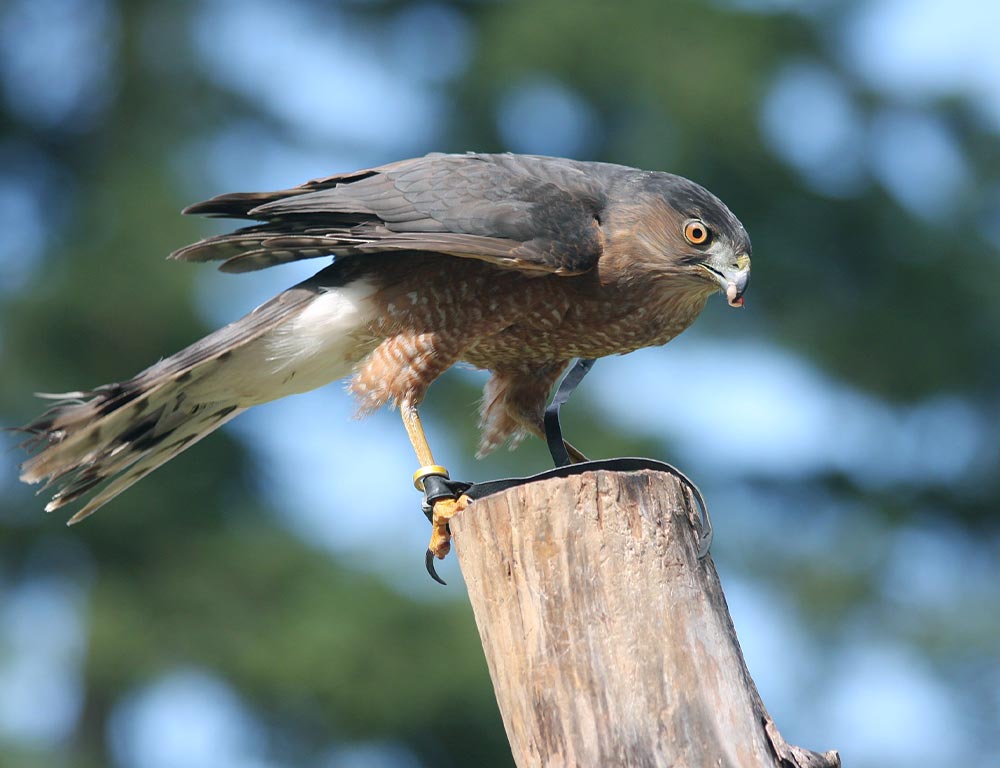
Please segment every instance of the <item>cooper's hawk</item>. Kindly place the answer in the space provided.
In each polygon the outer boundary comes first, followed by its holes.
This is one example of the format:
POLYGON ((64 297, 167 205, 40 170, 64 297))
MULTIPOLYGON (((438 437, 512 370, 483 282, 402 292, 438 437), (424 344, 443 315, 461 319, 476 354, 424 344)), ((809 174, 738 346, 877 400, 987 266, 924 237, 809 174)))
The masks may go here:
MULTIPOLYGON (((312 389, 347 376, 364 412, 389 404, 399 409, 424 474, 438 471, 416 412, 431 382, 460 360, 491 371, 482 402, 480 454, 541 432, 544 406, 553 384, 573 357, 594 358, 666 343, 692 323, 712 293, 721 290, 731 306, 741 306, 750 271, 750 241, 741 223, 716 196, 683 177, 615 165, 536 156, 436 154, 318 180, 277 192, 226 194, 188 208, 186 212, 260 222, 228 234, 208 238, 173 253, 172 258, 187 261, 221 260, 223 272, 245 272, 301 259, 334 257, 333 263, 245 316, 123 382, 58 396, 63 400, 27 426, 29 449, 40 449, 22 465, 21 480, 55 488, 47 512, 97 491, 69 522, 80 521, 165 462, 251 406, 312 389)), ((431 548, 442 557, 448 542, 439 535, 431 548)), ((442 503, 437 527, 456 508, 442 503)))

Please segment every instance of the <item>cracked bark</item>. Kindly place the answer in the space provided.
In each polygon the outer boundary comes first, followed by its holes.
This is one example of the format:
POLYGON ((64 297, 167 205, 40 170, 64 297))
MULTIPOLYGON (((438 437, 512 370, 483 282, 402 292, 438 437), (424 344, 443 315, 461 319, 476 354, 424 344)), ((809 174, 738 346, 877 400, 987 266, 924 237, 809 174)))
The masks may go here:
POLYGON ((769 716, 746 667, 712 559, 697 560, 697 511, 692 499, 673 476, 649 471, 618 473, 600 471, 569 478, 542 480, 477 501, 450 523, 514 760, 519 768, 604 768, 608 766, 718 768, 838 768, 841 762, 835 750, 821 754, 786 744, 769 716))

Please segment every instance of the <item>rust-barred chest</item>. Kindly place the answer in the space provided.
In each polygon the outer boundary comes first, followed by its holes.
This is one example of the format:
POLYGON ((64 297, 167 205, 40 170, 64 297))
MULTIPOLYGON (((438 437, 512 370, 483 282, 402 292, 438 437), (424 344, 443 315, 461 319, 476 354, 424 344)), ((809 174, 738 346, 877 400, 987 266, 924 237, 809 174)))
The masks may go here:
POLYGON ((557 282, 550 291, 541 292, 531 312, 520 312, 509 325, 480 339, 468 349, 462 358, 480 367, 530 367, 534 364, 577 357, 594 358, 630 352, 640 348, 665 344, 688 327, 704 305, 705 297, 651 297, 647 303, 624 302, 617 295, 582 297, 560 289, 557 282))
POLYGON ((689 326, 703 307, 707 296, 703 291, 683 290, 667 280, 650 282, 643 286, 602 284, 594 274, 576 276, 528 275, 471 261, 448 260, 448 279, 436 279, 433 260, 420 263, 384 265, 378 274, 382 284, 376 298, 383 307, 375 334, 384 336, 415 331, 432 334, 452 348, 461 348, 461 359, 483 368, 527 368, 539 363, 579 357, 601 357, 665 343, 689 326))

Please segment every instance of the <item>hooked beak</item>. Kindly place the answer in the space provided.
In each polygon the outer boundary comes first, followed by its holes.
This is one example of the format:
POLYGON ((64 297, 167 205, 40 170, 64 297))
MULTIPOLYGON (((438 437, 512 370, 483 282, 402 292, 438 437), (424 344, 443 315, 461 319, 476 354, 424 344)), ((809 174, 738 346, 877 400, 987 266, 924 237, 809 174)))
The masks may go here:
POLYGON ((699 264, 717 282, 726 295, 728 304, 733 307, 744 307, 743 296, 749 284, 750 272, 750 259, 748 255, 744 254, 737 259, 737 264, 718 269, 710 264, 699 264))

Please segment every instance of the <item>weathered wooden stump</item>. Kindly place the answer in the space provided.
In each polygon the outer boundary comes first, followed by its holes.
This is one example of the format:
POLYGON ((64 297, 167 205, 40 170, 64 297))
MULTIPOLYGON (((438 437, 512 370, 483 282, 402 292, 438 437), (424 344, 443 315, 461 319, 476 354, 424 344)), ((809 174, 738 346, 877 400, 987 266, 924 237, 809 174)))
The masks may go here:
POLYGON ((514 759, 519 768, 608 768, 615 766, 714 768, 800 767, 833 768, 841 764, 836 751, 819 754, 786 744, 768 715, 747 670, 712 559, 697 560, 697 512, 690 496, 673 476, 651 471, 620 473, 598 471, 568 478, 543 480, 479 500, 452 521, 455 542, 514 759))

